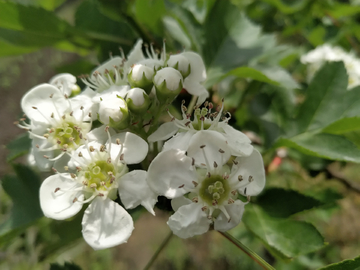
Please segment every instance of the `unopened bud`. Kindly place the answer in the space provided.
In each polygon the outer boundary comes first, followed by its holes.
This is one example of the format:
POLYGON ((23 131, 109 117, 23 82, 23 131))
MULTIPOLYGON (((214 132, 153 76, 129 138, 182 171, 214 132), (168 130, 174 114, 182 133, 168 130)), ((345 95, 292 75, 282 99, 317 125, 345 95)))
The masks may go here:
POLYGON ((128 80, 132 88, 138 87, 143 89, 148 93, 150 93, 153 85, 153 78, 155 73, 154 69, 145 65, 139 64, 135 64, 132 68, 128 75, 128 80))
POLYGON ((169 67, 162 69, 158 71, 154 77, 154 85, 156 89, 156 93, 159 100, 163 100, 164 101, 170 99, 172 100, 174 98, 179 94, 183 87, 183 78, 180 72, 177 70, 173 68, 169 67))
POLYGON ((191 72, 191 68, 189 60, 181 54, 177 54, 175 55, 171 55, 167 63, 169 67, 172 67, 178 70, 182 75, 185 79, 191 72))
POLYGON ((126 100, 128 107, 130 111, 136 114, 141 114, 145 112, 149 108, 150 102, 150 101, 149 97, 143 89, 139 88, 132 88, 127 94, 126 100))

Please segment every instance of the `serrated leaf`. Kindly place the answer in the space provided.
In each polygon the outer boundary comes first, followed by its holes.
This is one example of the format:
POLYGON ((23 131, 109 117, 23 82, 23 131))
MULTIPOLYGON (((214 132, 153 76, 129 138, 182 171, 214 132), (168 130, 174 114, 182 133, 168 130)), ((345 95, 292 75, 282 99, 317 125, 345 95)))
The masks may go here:
POLYGON ((13 202, 13 207, 9 219, 0 225, 0 243, 4 241, 4 239, 9 239, 19 233, 39 218, 43 216, 43 214, 40 208, 39 195, 40 180, 38 175, 34 173, 31 169, 23 165, 17 164, 13 164, 13 167, 16 173, 16 176, 8 175, 2 178, 2 186, 5 191, 11 198, 13 202))
POLYGON ((217 1, 206 19, 204 26, 205 30, 205 43, 202 50, 205 63, 208 67, 208 79, 205 84, 207 88, 215 83, 227 72, 239 66, 244 65, 251 59, 261 54, 263 50, 263 46, 267 39, 275 38, 268 35, 262 35, 260 28, 249 21, 242 12, 228 1, 217 1))
POLYGON ((12 161, 18 157, 28 153, 31 146, 31 139, 30 139, 28 134, 27 133, 23 133, 17 137, 12 141, 8 144, 7 143, 6 148, 10 151, 8 155, 7 156, 7 162, 11 162, 12 161))
POLYGON ((317 270, 358 270, 360 267, 360 256, 356 257, 357 258, 342 261, 338 263, 336 263, 323 267, 317 270))
POLYGON ((268 247, 270 247, 283 256, 281 257, 292 258, 318 250, 324 246, 324 239, 313 225, 305 222, 286 219, 279 219, 270 217, 262 210, 258 206, 248 205, 245 210, 243 221, 248 229, 253 233, 268 247))
POLYGON ((344 137, 336 135, 323 133, 317 134, 304 133, 288 139, 284 138, 280 138, 276 143, 274 147, 284 146, 293 148, 305 154, 319 157, 332 160, 347 161, 353 162, 360 163, 360 149, 355 146, 352 142, 348 140, 344 137))
POLYGON ((353 117, 349 118, 343 118, 331 124, 322 130, 322 132, 326 133, 337 134, 342 134, 360 129, 360 117, 353 117))
POLYGON ((293 190, 287 190, 279 188, 272 188, 264 191, 261 195, 256 198, 256 204, 260 206, 267 214, 273 217, 281 218, 285 218, 302 211, 308 210, 319 206, 323 203, 312 197, 304 195, 293 190))
POLYGON ((250 67, 241 67, 234 69, 223 76, 225 77, 231 75, 242 78, 248 78, 259 81, 275 85, 279 85, 279 83, 269 78, 260 71, 250 67))
POLYGON ((345 97, 348 80, 346 70, 342 62, 333 62, 327 64, 317 73, 307 89, 307 94, 305 102, 301 106, 299 111, 297 120, 299 129, 298 132, 310 131, 322 128, 337 120, 343 113, 346 107, 343 101, 345 97))
POLYGON ((54 13, 39 7, 29 6, 8 2, 0 1, 0 25, 1 35, 3 39, 8 41, 17 45, 32 46, 45 46, 50 45, 65 39, 70 39, 67 35, 71 30, 71 26, 66 22, 58 18, 54 13), (33 19, 35 18, 42 18, 40 19, 33 19))
POLYGON ((165 5, 163 0, 136 0, 135 3, 135 13, 137 21, 141 23, 144 26, 148 28, 153 32, 158 35, 163 35, 163 27, 161 23, 162 18, 165 14, 166 12, 165 5), (148 15, 151 14, 151 16, 148 15))

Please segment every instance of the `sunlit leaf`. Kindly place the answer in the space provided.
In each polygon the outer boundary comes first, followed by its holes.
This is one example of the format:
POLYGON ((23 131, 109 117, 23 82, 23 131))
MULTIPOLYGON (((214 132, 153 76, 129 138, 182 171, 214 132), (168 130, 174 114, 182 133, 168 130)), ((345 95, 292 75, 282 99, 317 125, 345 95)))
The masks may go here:
POLYGON ((357 257, 353 259, 345 260, 344 260, 338 263, 336 263, 323 267, 317 270, 356 270, 360 269, 360 256, 357 257))
POLYGON ((243 216, 243 221, 248 229, 252 232, 259 238, 262 240, 266 247, 270 247, 270 252, 275 251, 276 254, 282 258, 292 258, 318 250, 324 246, 324 239, 313 225, 305 222, 286 219, 279 219, 268 216, 261 208, 252 205, 248 205, 243 216))

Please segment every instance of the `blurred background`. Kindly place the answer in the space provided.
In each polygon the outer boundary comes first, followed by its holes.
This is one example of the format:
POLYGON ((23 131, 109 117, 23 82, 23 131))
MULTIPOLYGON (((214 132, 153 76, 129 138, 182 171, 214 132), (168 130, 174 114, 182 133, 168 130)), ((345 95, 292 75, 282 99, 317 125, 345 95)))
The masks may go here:
MULTIPOLYGON (((254 144, 262 149, 267 170, 267 187, 273 190, 254 201, 262 205, 269 196, 287 196, 291 204, 291 193, 282 194, 280 190, 294 190, 318 201, 291 215, 291 220, 311 222, 325 239, 318 236, 321 242, 289 254, 283 251, 287 249, 285 243, 279 250, 267 244, 247 224, 241 223, 229 232, 234 236, 255 251, 277 269, 297 270, 316 269, 329 264, 360 255, 360 221, 356 218, 360 208, 360 166, 355 163, 306 155, 296 149, 272 147, 282 132, 283 115, 294 113, 293 107, 303 101, 306 91, 306 66, 300 63, 300 56, 324 43, 330 43, 358 55, 360 51, 360 0, 326 0, 322 1, 302 0, 184 0, 20 0, 6 1, 0 0, 0 118, 0 141, 3 148, 0 152, 0 269, 143 269, 170 232, 166 222, 171 213, 156 208, 156 218, 141 209, 134 213, 135 229, 128 243, 111 249, 95 251, 84 242, 81 235, 81 214, 68 221, 55 221, 43 217, 38 202, 38 189, 41 182, 47 175, 26 167, 26 154, 31 145, 26 133, 12 123, 22 117, 20 98, 32 87, 49 81, 52 76, 66 72, 77 76, 90 73, 97 65, 107 60, 112 55, 119 55, 121 46, 126 56, 139 37, 161 51, 165 38, 167 52, 195 51, 202 55, 207 67, 208 78, 205 84, 210 89, 212 102, 218 103, 225 96, 225 107, 231 112, 233 125, 250 136, 254 144), (251 70, 245 69, 229 74, 236 67, 255 67, 263 73, 253 75, 251 70), (262 74, 279 84, 277 88, 268 83, 262 74)), ((204 235, 185 240, 173 236, 153 265, 152 269, 262 269, 258 265, 216 231, 210 231, 204 235)), ((360 126, 343 135, 355 144, 360 145, 360 126)), ((306 239, 306 231, 298 230, 289 223, 292 234, 299 239, 306 239)), ((184 93, 178 99, 190 100, 190 96, 184 93)))

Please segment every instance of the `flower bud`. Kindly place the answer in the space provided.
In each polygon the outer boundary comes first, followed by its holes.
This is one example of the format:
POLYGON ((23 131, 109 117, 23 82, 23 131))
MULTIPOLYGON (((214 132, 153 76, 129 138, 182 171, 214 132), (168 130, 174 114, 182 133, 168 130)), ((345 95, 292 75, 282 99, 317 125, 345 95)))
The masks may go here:
POLYGON ((136 114, 140 114, 145 112, 148 108, 150 104, 150 100, 149 97, 143 89, 139 88, 133 88, 127 93, 126 102, 130 111, 136 114))
POLYGON ((99 105, 98 116, 99 121, 104 124, 117 129, 123 129, 127 128, 130 120, 127 105, 123 98, 116 96, 107 96, 106 98, 102 99, 99 105))
POLYGON ((171 55, 167 63, 169 67, 173 67, 173 68, 178 70, 182 75, 184 79, 191 73, 191 66, 189 61, 187 58, 180 54, 176 54, 178 55, 171 55))
POLYGON ((148 93, 151 91, 153 84, 152 80, 155 73, 154 69, 145 65, 141 64, 135 64, 130 71, 128 75, 128 80, 132 88, 133 87, 138 87, 143 89, 148 93))
POLYGON ((158 99, 164 101, 168 99, 169 98, 173 98, 177 95, 179 94, 183 87, 183 78, 181 74, 178 70, 175 69, 170 67, 166 67, 158 71, 157 72, 153 79, 155 88, 156 88, 156 92, 158 99))

